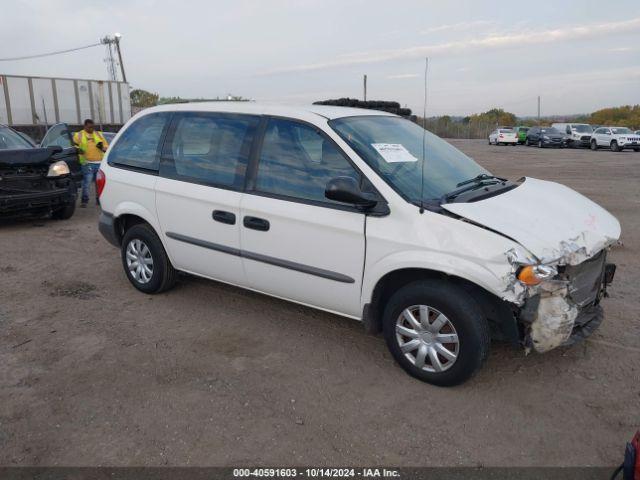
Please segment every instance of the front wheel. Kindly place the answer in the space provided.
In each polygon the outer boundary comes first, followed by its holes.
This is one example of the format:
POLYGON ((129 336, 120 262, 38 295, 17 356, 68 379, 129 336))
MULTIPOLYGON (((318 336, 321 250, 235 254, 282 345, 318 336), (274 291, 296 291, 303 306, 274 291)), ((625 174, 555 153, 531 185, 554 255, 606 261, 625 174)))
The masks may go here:
POLYGON ((175 284, 176 272, 172 265, 160 240, 152 228, 146 224, 136 224, 126 231, 122 241, 121 250, 122 263, 127 277, 134 287, 143 292, 149 294, 159 293, 169 289, 175 284))
POLYGON ((620 150, 620 149, 616 140, 615 140, 611 142, 610 147, 611 151, 615 152, 619 152, 620 150))
POLYGON ((76 207, 75 198, 72 202, 63 207, 57 209, 52 212, 52 218, 59 220, 65 220, 69 219, 74 215, 76 207))
POLYGON ((451 386, 463 383, 476 373, 488 355, 490 340, 488 323, 475 301, 463 290, 452 284, 446 282, 430 280, 414 282, 398 290, 389 300, 383 314, 383 333, 390 352, 403 369, 412 376, 428 383, 441 386, 451 386))
POLYGON ((590 144, 590 147, 592 151, 596 151, 598 147, 597 146, 597 142, 594 140, 592 140, 590 144))
POLYGON ((544 145, 542 140, 539 140, 538 143, 538 148, 544 148, 544 145))

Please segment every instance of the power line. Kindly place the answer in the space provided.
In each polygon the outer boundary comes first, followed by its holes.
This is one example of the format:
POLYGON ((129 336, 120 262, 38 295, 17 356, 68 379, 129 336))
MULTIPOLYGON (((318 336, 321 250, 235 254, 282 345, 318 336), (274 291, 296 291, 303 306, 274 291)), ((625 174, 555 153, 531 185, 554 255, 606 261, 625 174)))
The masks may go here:
POLYGON ((0 62, 3 61, 13 61, 31 59, 35 58, 39 58, 56 55, 73 52, 76 51, 86 49, 97 46, 102 45, 102 42, 97 43, 76 48, 58 51, 51 52, 40 54, 26 56, 7 58, 0 58, 0 62))

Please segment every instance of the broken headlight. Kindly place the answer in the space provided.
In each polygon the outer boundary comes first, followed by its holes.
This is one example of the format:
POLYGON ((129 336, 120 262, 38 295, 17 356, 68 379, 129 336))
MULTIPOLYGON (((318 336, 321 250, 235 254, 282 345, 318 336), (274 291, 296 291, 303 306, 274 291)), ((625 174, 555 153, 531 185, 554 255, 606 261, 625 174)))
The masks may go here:
POLYGON ((557 269, 548 265, 528 265, 520 268, 517 274, 518 280, 525 285, 530 286, 534 286, 539 284, 543 281, 551 279, 557 275, 558 273, 557 269))
POLYGON ((69 175, 70 171, 68 164, 64 161, 57 161, 49 166, 47 177, 59 177, 65 175, 69 175))

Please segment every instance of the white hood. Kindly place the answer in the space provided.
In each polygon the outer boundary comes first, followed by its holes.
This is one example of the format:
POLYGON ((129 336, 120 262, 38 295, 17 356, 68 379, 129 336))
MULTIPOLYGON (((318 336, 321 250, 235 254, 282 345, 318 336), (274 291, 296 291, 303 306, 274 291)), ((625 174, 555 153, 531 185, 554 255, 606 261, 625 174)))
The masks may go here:
POLYGON ((527 177, 521 185, 505 193, 476 202, 468 203, 452 203, 441 205, 447 210, 467 219, 501 233, 515 240, 525 247, 543 263, 558 262, 562 264, 578 264, 619 240, 621 230, 619 222, 609 212, 579 193, 561 184, 527 177))

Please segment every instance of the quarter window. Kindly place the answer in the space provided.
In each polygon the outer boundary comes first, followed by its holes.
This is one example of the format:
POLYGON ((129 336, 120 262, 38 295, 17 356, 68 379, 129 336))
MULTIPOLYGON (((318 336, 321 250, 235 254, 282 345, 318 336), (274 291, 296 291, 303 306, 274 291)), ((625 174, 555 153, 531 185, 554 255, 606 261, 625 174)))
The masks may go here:
POLYGON ((271 119, 265 132, 256 180, 256 190, 267 193, 308 200, 340 204, 325 198, 325 188, 330 179, 341 176, 349 176, 359 182, 360 176, 334 143, 311 126, 289 120, 271 119))
POLYGON ((158 170, 158 147, 164 129, 170 117, 168 112, 157 113, 146 115, 136 121, 123 132, 117 142, 115 142, 108 154, 108 160, 110 164, 123 165, 138 168, 153 170, 158 170))
POLYGON ((229 187, 240 190, 243 186, 253 136, 259 119, 253 116, 228 115, 212 113, 187 113, 177 115, 174 121, 175 126, 173 135, 165 144, 162 157, 170 161, 163 165, 160 173, 164 176, 216 186, 229 187))

